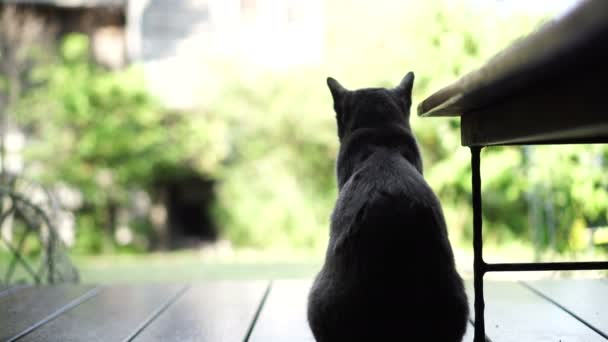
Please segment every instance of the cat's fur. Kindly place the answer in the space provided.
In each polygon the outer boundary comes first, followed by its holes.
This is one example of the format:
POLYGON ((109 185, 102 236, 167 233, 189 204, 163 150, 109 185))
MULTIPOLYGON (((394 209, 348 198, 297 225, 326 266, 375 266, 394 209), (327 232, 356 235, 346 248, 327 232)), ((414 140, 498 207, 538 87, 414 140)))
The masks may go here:
POLYGON ((308 321, 317 342, 366 341, 407 341, 452 342, 461 341, 467 325, 468 305, 462 281, 455 268, 453 253, 447 235, 445 222, 439 201, 423 177, 421 156, 409 124, 409 112, 414 75, 410 71, 396 89, 371 88, 349 91, 332 78, 327 79, 334 101, 340 144, 337 166, 339 194, 331 219, 330 236, 325 262, 310 291, 308 307, 308 321))

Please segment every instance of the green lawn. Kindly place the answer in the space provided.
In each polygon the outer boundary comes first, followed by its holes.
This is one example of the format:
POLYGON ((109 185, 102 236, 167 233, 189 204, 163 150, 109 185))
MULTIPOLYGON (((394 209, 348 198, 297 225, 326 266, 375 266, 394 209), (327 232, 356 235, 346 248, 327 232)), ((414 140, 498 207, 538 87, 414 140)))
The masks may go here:
MULTIPOLYGON (((291 250, 269 251, 239 250, 224 254, 211 254, 190 249, 190 251, 168 252, 141 254, 119 254, 92 256, 72 255, 72 259, 80 273, 82 283, 120 283, 195 282, 207 280, 231 279, 235 280, 313 278, 322 265, 323 251, 297 253, 291 250)), ((533 253, 529 248, 512 244, 508 247, 484 249, 485 260, 489 262, 524 262, 533 260, 533 253)), ((502 279, 529 279, 534 278, 608 276, 608 271, 585 271, 583 272, 523 272, 516 275, 512 273, 490 273, 486 277, 502 279)), ((455 254, 459 271, 464 278, 472 278, 472 250, 455 245, 455 254)), ((606 260, 606 255, 602 253, 565 256, 544 253, 541 261, 606 260)), ((0 271, 4 272, 7 268, 9 257, 8 253, 0 253, 0 271)), ((404 259, 403 272, 407 272, 407 260, 404 259)), ((23 272, 19 272, 13 280, 22 278, 23 272)))
MULTIPOLYGON (((117 283, 176 282, 194 282, 206 280, 229 279, 270 279, 313 278, 322 265, 323 253, 315 252, 298 253, 290 250, 274 251, 253 251, 239 250, 227 255, 205 255, 195 251, 170 252, 132 255, 74 256, 73 259, 80 272, 83 283, 117 283)), ((534 261, 533 252, 524 246, 512 244, 501 248, 492 247, 483 251, 487 262, 525 262, 534 261)), ((575 272, 520 272, 492 273, 485 276, 495 279, 529 279, 563 277, 589 277, 608 276, 608 271, 577 271, 575 272)), ((455 246, 455 255, 459 271, 464 278, 472 278, 472 249, 455 246)), ((540 261, 564 261, 605 260, 606 254, 557 255, 550 253, 543 253, 540 261)), ((403 272, 407 272, 407 264, 408 260, 404 260, 403 272)))
POLYGON ((81 274, 82 283, 137 283, 160 282, 193 282, 205 280, 226 279, 275 279, 298 278, 312 278, 320 268, 321 260, 291 260, 282 262, 269 260, 208 260, 202 259, 193 253, 182 253, 175 255, 171 253, 134 256, 114 256, 76 257, 74 261, 81 274))
MULTIPOLYGON (((229 279, 274 279, 311 278, 317 273, 321 266, 322 260, 319 254, 289 252, 285 251, 247 251, 243 250, 225 255, 210 255, 195 251, 186 251, 140 254, 115 254, 91 256, 79 255, 72 255, 71 259, 80 273, 81 283, 139 283, 162 282, 194 282, 206 280, 229 279)), ((12 257, 5 251, 0 251, 0 271, 3 278, 12 257)), ((21 267, 17 267, 11 282, 32 282, 21 267)), ((28 258, 30 265, 38 265, 40 258, 32 257, 28 258)))

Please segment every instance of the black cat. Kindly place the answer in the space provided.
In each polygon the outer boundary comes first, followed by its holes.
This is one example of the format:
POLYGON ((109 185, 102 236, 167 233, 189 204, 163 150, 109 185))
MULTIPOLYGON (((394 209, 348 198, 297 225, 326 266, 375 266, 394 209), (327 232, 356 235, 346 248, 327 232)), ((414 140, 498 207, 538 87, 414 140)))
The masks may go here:
POLYGON ((440 202, 424 179, 420 153, 409 123, 409 112, 414 75, 410 71, 396 89, 371 88, 351 91, 345 89, 333 78, 326 79, 334 101, 340 144, 337 166, 339 194, 331 219, 330 238, 323 267, 316 278, 309 295, 308 321, 317 342, 388 341, 453 342, 461 341, 467 325, 468 305, 462 281, 456 270, 440 202))

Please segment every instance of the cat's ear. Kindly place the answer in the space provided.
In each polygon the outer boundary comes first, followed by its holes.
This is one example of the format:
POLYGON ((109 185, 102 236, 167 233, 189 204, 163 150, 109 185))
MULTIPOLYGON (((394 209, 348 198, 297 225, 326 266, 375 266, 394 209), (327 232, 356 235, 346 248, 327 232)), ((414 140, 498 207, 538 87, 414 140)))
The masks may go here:
POLYGON ((409 101, 411 100, 412 91, 413 87, 414 79, 414 73, 412 72, 408 72, 397 87, 393 90, 398 97, 406 100, 409 101))
POLYGON ((338 81, 331 77, 327 77, 327 84, 331 92, 334 102, 335 103, 339 103, 340 101, 344 96, 347 92, 348 90, 343 87, 338 81))

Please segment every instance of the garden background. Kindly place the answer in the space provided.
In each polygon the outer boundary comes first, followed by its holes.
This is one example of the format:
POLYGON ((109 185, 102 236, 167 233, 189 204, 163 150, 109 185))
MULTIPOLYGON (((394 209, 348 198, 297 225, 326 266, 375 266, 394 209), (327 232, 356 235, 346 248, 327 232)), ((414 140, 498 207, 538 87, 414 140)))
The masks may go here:
MULTIPOLYGON (((411 122, 423 153, 426 178, 441 200, 460 269, 467 274, 472 264, 472 223, 469 150, 460 146, 459 119, 419 119, 414 105, 442 86, 477 67, 515 39, 530 32, 571 5, 572 1, 541 1, 537 5, 519 1, 362 1, 326 0, 317 19, 322 32, 320 54, 311 62, 265 67, 237 53, 200 59, 206 73, 190 75, 203 85, 197 89, 196 104, 184 109, 169 105, 150 88, 146 68, 136 62, 116 69, 100 65, 93 60, 90 35, 66 32, 56 45, 40 39, 36 32, 13 32, 3 19, 0 84, 3 131, 2 158, 3 183, 30 190, 35 201, 37 186, 50 190, 61 202, 59 231, 85 282, 142 281, 171 281, 177 279, 311 277, 321 264, 328 235, 328 220, 337 194, 334 167, 338 146, 334 115, 325 77, 333 76, 350 89, 372 86, 393 86, 411 69, 416 75, 411 122), (14 35, 22 38, 18 44, 11 40, 14 35)), ((608 146, 585 146, 485 148, 482 160, 485 254, 489 261, 605 259, 608 241, 608 174, 606 170, 608 146)), ((34 239, 25 243, 26 257, 35 258, 41 253, 39 243, 34 239)), ((1 229, 6 238, 21 229, 18 222, 6 222, 1 229)), ((187 83, 169 83, 176 92, 193 91, 187 83)), ((0 266, 7 264, 8 251, 0 245, 0 266)), ((5 5, 3 15, 21 19, 5 5)))

